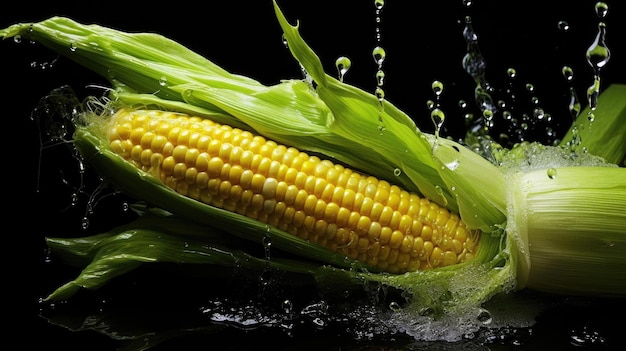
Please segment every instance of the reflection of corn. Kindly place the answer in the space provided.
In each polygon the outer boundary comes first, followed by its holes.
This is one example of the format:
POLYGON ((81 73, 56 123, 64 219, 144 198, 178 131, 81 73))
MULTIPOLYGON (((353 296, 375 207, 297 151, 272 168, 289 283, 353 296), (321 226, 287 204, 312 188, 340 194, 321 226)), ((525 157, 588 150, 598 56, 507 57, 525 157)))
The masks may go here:
POLYGON ((438 205, 389 183, 357 172, 290 147, 283 146, 259 136, 205 119, 155 110, 121 110, 113 116, 107 132, 111 147, 117 153, 143 170, 160 178, 165 184, 181 194, 220 208, 235 212, 268 224, 388 272, 395 273, 452 265, 472 258, 477 250, 477 232, 469 230, 457 215, 438 205))

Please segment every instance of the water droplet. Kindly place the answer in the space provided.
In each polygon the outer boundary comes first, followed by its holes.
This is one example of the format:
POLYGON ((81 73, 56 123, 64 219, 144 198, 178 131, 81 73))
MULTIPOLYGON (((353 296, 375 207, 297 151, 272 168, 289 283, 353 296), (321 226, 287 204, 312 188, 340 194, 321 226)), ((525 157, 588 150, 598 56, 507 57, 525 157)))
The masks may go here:
POLYGON ((443 83, 437 80, 436 80, 432 82, 431 87, 436 96, 440 96, 442 94, 443 90, 443 83))
POLYGON ((393 172, 394 176, 400 176, 402 174, 402 170, 399 168, 395 168, 393 172))
POLYGON ((432 110, 436 105, 434 101, 429 99, 428 101, 427 99, 426 105, 429 110, 432 110))
POLYGON ((20 43, 22 42, 22 36, 18 34, 14 36, 13 39, 14 42, 19 44, 20 43))
POLYGON ((389 303, 389 309, 394 312, 397 312, 401 310, 401 307, 399 303, 394 301, 393 301, 389 303))
POLYGON ((566 80, 567 82, 572 81, 574 77, 574 73, 571 67, 567 66, 563 66, 561 72, 562 70, 562 74, 566 80))
POLYGON ((385 75, 384 71, 383 71, 379 69, 376 74, 376 79, 378 87, 379 86, 383 86, 384 82, 385 75))
POLYGON ((384 91, 381 87, 377 87, 375 90, 375 94, 380 104, 381 103, 382 105, 385 96, 385 92, 384 91))
POLYGON ((346 73, 347 73, 351 66, 351 60, 344 56, 342 56, 337 59, 335 63, 338 71, 339 80, 342 82, 346 73))
POLYGON ((83 217, 81 221, 81 228, 85 230, 88 229, 90 223, 88 218, 87 217, 83 217))
POLYGON ((437 185, 435 186, 435 190, 436 194, 440 197, 441 204, 444 206, 447 206, 448 202, 446 196, 445 198, 444 192, 441 186, 437 185))
POLYGON ((517 74, 516 70, 513 68, 508 68, 507 71, 507 75, 511 78, 515 78, 517 74))
POLYGON ((452 171, 454 171, 458 168, 460 164, 460 160, 456 159, 453 160, 449 162, 445 163, 446 168, 447 168, 452 171))
POLYGON ((545 113, 543 109, 538 107, 539 108, 535 108, 533 112, 533 116, 538 120, 543 120, 545 117, 545 113))
POLYGON ((490 110, 484 110, 483 113, 483 117, 486 119, 484 120, 491 121, 493 118, 493 112, 490 110))
POLYGON ((482 323, 485 324, 490 324, 492 321, 492 316, 490 312, 488 310, 484 309, 480 309, 480 310, 477 316, 477 320, 482 323))
POLYGON ((281 40, 282 42, 285 47, 285 48, 289 48, 288 42, 286 37, 284 33, 283 33, 281 37, 281 40))
POLYGON ((468 8, 471 7, 472 3, 472 0, 462 0, 463 5, 468 8))
POLYGON ((529 83, 527 85, 526 83, 526 87, 525 85, 527 91, 532 92, 533 92, 535 88, 533 84, 529 83))
POLYGON ((159 81, 159 85, 163 87, 165 87, 166 86, 168 81, 167 78, 168 77, 162 76, 159 81))
POLYGON ((570 95, 570 101, 568 107, 568 109, 574 121, 576 120, 579 114, 581 109, 581 105, 578 98, 574 88, 570 87, 569 91, 570 95))
POLYGON ((547 174, 550 179, 555 179, 557 175, 557 170, 554 168, 550 168, 547 170, 547 174))
POLYGON ((565 32, 569 31, 570 27, 568 23, 569 22, 563 21, 559 21, 557 24, 558 29, 564 32, 565 32))
POLYGON ((440 109, 436 108, 431 111, 431 119, 436 128, 437 132, 441 128, 445 120, 445 116, 444 112, 440 109))
POLYGON ((381 10, 384 6, 385 2, 384 0, 374 0, 374 4, 377 10, 381 10))
POLYGON ((602 2, 597 2, 595 5, 595 9, 596 13, 599 18, 605 18, 608 13, 608 6, 606 3, 602 2))
POLYGON ((77 47, 75 43, 74 42, 70 42, 70 48, 69 46, 70 51, 75 52, 77 49, 77 47))
POLYGON ((379 65, 379 67, 382 66, 383 63, 386 57, 386 53, 384 49, 382 47, 378 46, 377 46, 373 49, 372 53, 375 63, 379 65))
POLYGON ((589 111, 588 114, 587 119, 588 117, 589 122, 594 122, 595 118, 595 114, 591 111, 589 111))
POLYGON ((467 102, 464 100, 459 100, 458 105, 460 108, 465 109, 467 108, 467 102))
POLYGON ((588 87, 587 91, 587 95, 589 106, 589 107, 592 111, 596 109, 600 90, 600 77, 596 76, 592 85, 588 87))
POLYGON ((605 66, 610 59, 610 51, 606 45, 605 41, 606 29, 606 25, 601 21, 598 26, 598 32, 594 41, 587 50, 586 55, 587 62, 597 71, 601 68, 605 66))
POLYGON ((269 248, 271 247, 272 243, 271 237, 269 235, 265 235, 262 240, 263 245, 265 248, 269 248))

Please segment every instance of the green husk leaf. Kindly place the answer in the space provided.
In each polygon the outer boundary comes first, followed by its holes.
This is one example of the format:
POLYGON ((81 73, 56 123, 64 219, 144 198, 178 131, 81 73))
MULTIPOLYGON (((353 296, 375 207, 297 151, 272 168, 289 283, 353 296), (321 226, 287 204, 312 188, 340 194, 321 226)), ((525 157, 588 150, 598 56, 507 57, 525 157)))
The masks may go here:
POLYGON ((598 97, 597 107, 592 111, 588 105, 579 115, 559 144, 577 152, 586 152, 603 158, 610 163, 626 166, 626 84, 611 84, 598 97), (594 116, 591 121, 589 117, 590 113, 594 116))
POLYGON ((84 267, 76 278, 64 284, 47 296, 45 300, 66 300, 83 288, 94 290, 103 286, 114 278, 139 267, 142 263, 155 262, 163 262, 193 264, 207 264, 231 267, 236 266, 245 269, 265 269, 269 267, 293 272, 311 274, 318 270, 320 266, 303 260, 295 261, 278 258, 270 260, 253 256, 243 251, 250 242, 229 240, 217 230, 172 215, 158 216, 149 213, 143 215, 131 223, 117 227, 105 233, 79 238, 46 238, 46 242, 54 254, 74 265, 84 267))

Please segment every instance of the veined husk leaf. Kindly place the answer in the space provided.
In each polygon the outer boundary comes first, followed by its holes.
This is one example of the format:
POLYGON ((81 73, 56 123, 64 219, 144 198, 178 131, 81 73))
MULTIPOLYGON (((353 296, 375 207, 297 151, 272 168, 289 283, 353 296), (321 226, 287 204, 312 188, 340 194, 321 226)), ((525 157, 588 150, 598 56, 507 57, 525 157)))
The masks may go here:
POLYGON ((582 110, 563 138, 560 145, 574 151, 589 153, 603 158, 610 163, 626 166, 626 84, 611 84, 599 95, 597 107, 592 111, 588 106, 582 110), (593 118, 589 119, 591 113, 593 118))
POLYGON ((253 247, 249 240, 233 240, 217 229, 162 211, 142 211, 141 215, 135 220, 127 224, 116 227, 104 233, 78 238, 48 237, 46 243, 54 253, 70 264, 83 268, 80 274, 74 279, 60 286, 44 299, 49 300, 66 300, 82 288, 95 290, 103 286, 114 278, 132 270, 147 262, 163 262, 193 264, 207 264, 245 269, 263 270, 268 268, 306 274, 314 274, 321 269, 319 264, 304 260, 296 261, 278 257, 271 260, 249 254, 245 250, 253 247))
POLYGON ((559 167, 512 173, 508 178, 509 218, 507 229, 512 239, 519 241, 515 247, 522 251, 518 257, 523 258, 518 265, 518 283, 529 288, 563 294, 606 296, 626 296, 626 169, 615 167, 580 167, 559 167))

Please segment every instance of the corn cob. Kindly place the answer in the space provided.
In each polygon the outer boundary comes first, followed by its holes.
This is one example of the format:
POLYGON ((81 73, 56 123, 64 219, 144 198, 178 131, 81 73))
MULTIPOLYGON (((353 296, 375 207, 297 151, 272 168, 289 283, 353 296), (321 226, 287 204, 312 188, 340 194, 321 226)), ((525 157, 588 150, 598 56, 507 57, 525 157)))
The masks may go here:
POLYGON ((474 257, 478 247, 478 231, 468 229, 458 215, 426 199, 379 179, 264 138, 246 131, 197 117, 155 110, 134 110, 122 109, 112 116, 106 132, 112 150, 144 171, 156 177, 178 193, 210 205, 252 218, 387 272, 398 273, 448 266, 464 262, 474 257))

